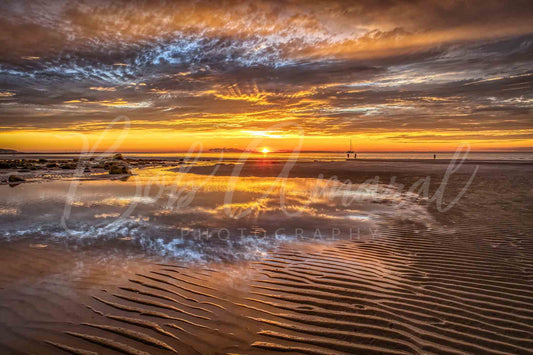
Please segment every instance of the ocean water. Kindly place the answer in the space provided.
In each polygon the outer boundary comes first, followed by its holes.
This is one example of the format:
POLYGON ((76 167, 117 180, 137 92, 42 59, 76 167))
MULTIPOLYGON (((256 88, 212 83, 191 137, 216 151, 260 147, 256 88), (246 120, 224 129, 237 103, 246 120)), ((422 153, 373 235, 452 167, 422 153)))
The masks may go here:
MULTIPOLYGON (((346 158, 346 152, 308 152, 290 153, 286 152, 254 153, 208 153, 204 153, 197 155, 201 159, 223 160, 232 161, 262 159, 267 158, 271 160, 277 160, 284 161, 288 160, 307 161, 344 161, 346 158)), ((357 159, 399 160, 405 160, 434 159, 433 152, 372 152, 364 153, 357 153, 357 159)), ((533 152, 469 152, 466 156, 466 160, 482 160, 493 161, 491 160, 504 161, 508 160, 515 161, 522 161, 533 160, 533 152)), ((143 158, 148 157, 168 159, 173 159, 177 157, 181 157, 185 154, 175 153, 126 153, 125 156, 133 158, 143 158)), ((437 159, 453 159, 455 152, 437 153, 437 159)), ((192 157, 196 154, 190 154, 192 157)))
MULTIPOLYGON (((307 161, 342 161, 346 159, 346 152, 340 152, 271 152, 266 154, 260 153, 218 152, 195 152, 189 153, 185 152, 177 153, 127 153, 123 153, 124 157, 134 159, 162 159, 175 160, 185 158, 192 158, 202 160, 216 160, 232 162, 243 160, 251 160, 264 159, 284 161, 288 160, 307 161)), ((357 154, 357 159, 400 160, 432 160, 434 152, 362 152, 357 154)), ((497 161, 533 161, 533 152, 470 152, 464 157, 468 160, 497 161)), ((4 154, 0 156, 1 159, 33 159, 37 158, 58 159, 71 159, 80 157, 80 154, 68 153, 31 153, 29 154, 4 154)), ((441 152, 437 153, 437 159, 452 159, 455 152, 441 152)), ((100 156, 110 156, 111 154, 94 154, 100 156)))

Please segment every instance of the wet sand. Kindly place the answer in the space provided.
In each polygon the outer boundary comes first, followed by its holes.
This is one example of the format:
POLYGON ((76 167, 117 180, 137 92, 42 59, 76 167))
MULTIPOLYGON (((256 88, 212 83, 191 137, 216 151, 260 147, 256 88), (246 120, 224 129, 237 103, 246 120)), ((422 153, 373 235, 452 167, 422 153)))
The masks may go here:
MULTIPOLYGON (((438 223, 427 225, 399 219, 391 220, 372 238, 318 242, 289 242, 280 245, 259 260, 199 264, 183 263, 175 259, 131 255, 118 248, 71 249, 59 244, 42 245, 25 240, 0 242, 0 350, 4 353, 177 353, 262 353, 266 351, 313 354, 334 353, 528 353, 533 349, 533 181, 533 163, 469 162, 449 178, 443 198, 445 205, 454 199, 476 170, 472 183, 458 203, 447 212, 439 212, 434 202, 421 201, 438 223)), ((292 178, 338 177, 356 184, 379 177, 380 183, 388 184, 393 176, 407 189, 422 178, 429 178, 428 193, 431 198, 437 192, 448 165, 445 161, 352 161, 336 162, 298 163, 289 173, 292 178)), ((239 176, 277 177, 283 165, 264 160, 246 164, 239 176)), ((189 172, 203 176, 211 174, 213 166, 193 167, 189 172)), ((221 165, 216 175, 231 175, 235 165, 221 165)))

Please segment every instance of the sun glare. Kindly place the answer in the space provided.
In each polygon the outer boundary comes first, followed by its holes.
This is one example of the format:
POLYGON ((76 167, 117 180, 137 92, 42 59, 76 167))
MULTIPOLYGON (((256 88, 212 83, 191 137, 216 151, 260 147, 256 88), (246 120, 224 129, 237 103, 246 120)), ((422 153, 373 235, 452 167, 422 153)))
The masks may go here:
POLYGON ((260 151, 264 154, 266 154, 270 152, 270 150, 269 149, 265 147, 266 148, 264 148, 260 151))

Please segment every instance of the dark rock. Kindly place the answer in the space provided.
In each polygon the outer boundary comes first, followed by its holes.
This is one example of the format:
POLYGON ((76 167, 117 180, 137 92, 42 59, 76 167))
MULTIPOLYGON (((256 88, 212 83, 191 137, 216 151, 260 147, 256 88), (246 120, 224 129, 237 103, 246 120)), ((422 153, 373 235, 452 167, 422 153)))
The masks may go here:
POLYGON ((109 168, 109 174, 130 174, 129 168, 123 165, 111 165, 109 168))
POLYGON ((8 178, 8 182, 13 183, 23 182, 26 180, 23 177, 15 175, 10 175, 8 178))
POLYGON ((72 163, 65 163, 58 166, 62 169, 74 169, 76 168, 76 164, 72 163))

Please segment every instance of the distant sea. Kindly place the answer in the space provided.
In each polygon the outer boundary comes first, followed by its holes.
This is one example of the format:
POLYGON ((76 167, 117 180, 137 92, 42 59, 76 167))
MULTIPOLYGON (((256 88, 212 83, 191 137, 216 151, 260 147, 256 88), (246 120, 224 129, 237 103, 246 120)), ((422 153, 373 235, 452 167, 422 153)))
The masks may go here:
MULTIPOLYGON (((204 160, 237 161, 241 159, 254 160, 265 159, 283 161, 289 160, 308 161, 342 161, 346 159, 346 153, 340 152, 302 152, 293 154, 285 152, 271 152, 266 154, 260 153, 222 152, 184 153, 126 153, 122 153, 125 158, 138 159, 155 159, 176 160, 189 157, 204 160)), ((357 159, 380 160, 416 160, 433 159, 433 152, 362 152, 357 154, 357 159)), ((470 152, 467 156, 466 160, 503 161, 533 161, 533 152, 470 152)), ((19 154, 1 154, 0 159, 33 159, 37 158, 56 159, 71 159, 80 157, 80 153, 21 153, 19 154)), ((452 159, 455 152, 441 152, 437 153, 437 159, 452 159)), ((101 153, 95 153, 95 155, 101 155, 101 153)))

